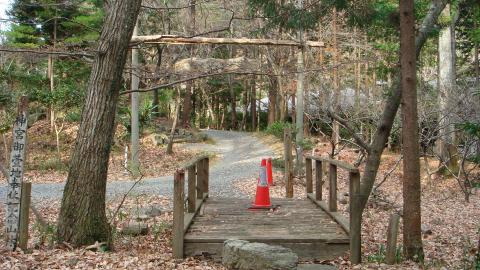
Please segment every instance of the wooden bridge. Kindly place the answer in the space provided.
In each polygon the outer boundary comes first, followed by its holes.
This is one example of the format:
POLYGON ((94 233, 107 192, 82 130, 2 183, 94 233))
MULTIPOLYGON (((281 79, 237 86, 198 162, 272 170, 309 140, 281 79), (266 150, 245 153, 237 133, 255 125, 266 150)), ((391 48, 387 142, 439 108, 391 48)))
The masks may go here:
POLYGON ((206 254, 219 258, 222 254, 223 242, 228 239, 237 239, 278 245, 290 248, 302 259, 316 259, 321 260, 337 258, 350 249, 350 260, 355 264, 361 261, 361 214, 358 210, 358 197, 360 181, 360 175, 358 169, 346 163, 336 160, 310 156, 306 157, 306 185, 307 199, 272 199, 272 204, 279 206, 275 211, 257 211, 247 210, 253 200, 245 199, 223 198, 208 198, 209 168, 209 159, 204 155, 193 160, 176 172, 174 179, 174 190, 173 253, 175 258, 206 254), (337 169, 348 170, 349 176, 350 215, 348 219, 337 211, 337 169), (329 192, 327 200, 322 200, 322 187, 324 183, 322 175, 322 163, 327 163, 329 168, 328 180, 329 192), (187 194, 185 197, 185 172, 187 176, 187 194), (313 176, 313 168, 314 164, 316 169, 313 176), (315 193, 313 190, 315 181, 315 193))

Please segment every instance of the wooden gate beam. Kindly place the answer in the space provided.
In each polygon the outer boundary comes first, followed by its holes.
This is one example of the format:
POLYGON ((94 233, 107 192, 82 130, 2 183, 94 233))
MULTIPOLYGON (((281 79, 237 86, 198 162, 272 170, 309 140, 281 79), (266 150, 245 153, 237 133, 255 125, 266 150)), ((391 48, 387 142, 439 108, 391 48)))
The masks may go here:
MULTIPOLYGON (((255 45, 278 46, 300 46, 300 42, 289 40, 261 39, 237 38, 224 38, 202 37, 186 37, 171 35, 148 35, 146 36, 132 36, 131 43, 162 44, 223 44, 246 45, 255 45)), ((325 47, 324 42, 316 41, 306 41, 306 46, 313 47, 325 47)))

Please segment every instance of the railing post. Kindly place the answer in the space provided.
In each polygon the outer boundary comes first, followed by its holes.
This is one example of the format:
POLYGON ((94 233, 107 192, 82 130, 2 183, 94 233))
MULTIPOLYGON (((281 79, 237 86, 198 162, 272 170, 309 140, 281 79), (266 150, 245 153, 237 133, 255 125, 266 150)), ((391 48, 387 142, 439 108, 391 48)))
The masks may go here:
POLYGON ((360 191, 360 175, 358 171, 356 172, 350 172, 349 177, 350 214, 350 258, 352 264, 359 264, 361 261, 361 212, 359 207, 360 191))
POLYGON ((173 195, 174 199, 173 204, 173 239, 172 243, 173 255, 174 258, 179 259, 183 258, 184 231, 184 179, 185 175, 184 170, 177 170, 174 177, 174 186, 173 195))
POLYGON ((205 178, 204 185, 204 189, 207 197, 208 197, 209 189, 209 159, 207 156, 204 160, 205 178))
POLYGON ((18 247, 25 251, 27 248, 28 238, 29 216, 29 212, 31 201, 31 182, 21 182, 21 200, 20 209, 21 207, 20 215, 19 238, 18 247))
POLYGON ((315 181, 316 197, 315 197, 317 201, 321 201, 322 199, 322 189, 323 185, 322 172, 322 161, 316 160, 315 164, 316 171, 315 176, 315 181))
POLYGON ((336 212, 337 210, 337 166, 334 164, 330 163, 329 166, 329 201, 328 205, 330 213, 331 212, 336 212))
POLYGON ((203 199, 204 185, 204 173, 203 164, 202 160, 200 160, 196 162, 197 180, 197 199, 203 199))
POLYGON ((208 180, 209 182, 208 175, 208 167, 209 165, 208 158, 205 158, 198 162, 202 164, 202 190, 204 194, 208 196, 209 187, 207 186, 209 185, 208 180))
POLYGON ((188 212, 191 213, 195 212, 196 204, 196 167, 195 165, 191 165, 188 169, 188 212))
POLYGON ((305 165, 306 165, 305 169, 306 177, 306 194, 313 193, 313 189, 312 172, 312 159, 308 158, 306 158, 306 162, 305 165))
POLYGON ((286 197, 289 198, 293 198, 293 169, 291 149, 291 137, 292 135, 289 127, 284 130, 284 148, 285 170, 285 174, 284 174, 286 186, 286 197))
POLYGON ((397 241, 397 237, 398 233, 400 216, 396 213, 395 213, 390 216, 388 228, 387 233, 387 237, 386 258, 386 263, 390 265, 395 264, 396 259, 397 241))

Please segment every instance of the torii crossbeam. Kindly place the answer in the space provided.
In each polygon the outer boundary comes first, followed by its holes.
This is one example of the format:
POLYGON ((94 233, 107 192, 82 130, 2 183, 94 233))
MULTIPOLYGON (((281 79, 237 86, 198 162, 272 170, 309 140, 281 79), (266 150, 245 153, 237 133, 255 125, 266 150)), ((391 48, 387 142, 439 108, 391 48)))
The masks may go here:
MULTIPOLYGON (((145 36, 134 36, 130 39, 132 43, 159 44, 223 44, 246 45, 251 45, 282 46, 293 46, 298 47, 302 45, 299 42, 291 40, 260 39, 240 38, 224 38, 202 37, 187 37, 172 35, 149 35, 145 36)), ((304 45, 311 47, 325 47, 324 42, 316 41, 306 41, 304 45)))

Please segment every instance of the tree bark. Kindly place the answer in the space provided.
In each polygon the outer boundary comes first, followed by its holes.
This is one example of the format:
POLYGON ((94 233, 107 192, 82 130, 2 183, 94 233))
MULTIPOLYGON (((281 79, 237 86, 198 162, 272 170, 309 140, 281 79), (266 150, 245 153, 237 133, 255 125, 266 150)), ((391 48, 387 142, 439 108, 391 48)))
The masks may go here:
MULTIPOLYGON (((135 176, 139 174, 139 169, 140 165, 139 158, 140 131, 139 114, 140 93, 134 91, 131 95, 131 159, 130 170, 133 174, 135 176)), ((139 55, 138 48, 132 48, 131 53, 131 66, 132 70, 131 81, 131 89, 139 89, 140 79, 139 74, 139 55)), ((138 22, 137 22, 133 31, 133 36, 137 35, 138 27, 138 22)))
POLYGON ((275 88, 276 84, 276 78, 272 77, 270 77, 270 87, 268 93, 268 98, 269 102, 268 107, 268 125, 274 124, 276 116, 277 100, 277 92, 275 88))
MULTIPOLYGON (((155 114, 155 117, 158 117, 160 112, 159 103, 159 89, 155 89, 153 92, 153 98, 152 105, 154 106, 153 110, 155 114)), ((160 74, 159 74, 161 66, 163 50, 164 46, 163 48, 160 44, 156 48, 158 57, 155 69, 155 76, 159 77, 160 74)))
MULTIPOLYGON (((475 39, 474 44, 474 61, 475 79, 475 87, 477 87, 477 89, 480 85, 480 70, 479 51, 479 44, 478 39, 475 39)), ((474 20, 474 29, 478 29, 478 24, 477 20, 474 20)))
POLYGON ((251 93, 250 97, 251 105, 250 103, 251 117, 251 130, 254 131, 256 130, 257 124, 257 115, 256 106, 257 108, 256 99, 256 80, 255 76, 253 76, 251 86, 251 93))
MULTIPOLYGON (((296 144, 297 150, 295 170, 297 174, 300 174, 303 166, 303 150, 304 128, 304 87, 305 77, 304 54, 305 50, 303 29, 300 28, 297 34, 301 44, 300 50, 297 53, 297 82, 296 97, 297 101, 296 108, 296 144)), ((297 0, 296 5, 297 9, 303 9, 303 0, 297 0)))
POLYGON ((248 110, 248 88, 249 90, 248 82, 246 79, 244 82, 243 102, 243 111, 241 127, 242 131, 246 131, 246 122, 248 110))
MULTIPOLYGON (((337 111, 340 109, 339 101, 340 99, 340 86, 338 72, 338 55, 337 32, 337 11, 334 7, 333 14, 333 19, 332 23, 333 25, 333 55, 333 91, 334 91, 333 95, 334 99, 333 102, 334 110, 337 111)), ((338 121, 333 121, 332 140, 336 146, 340 141, 340 127, 338 121)))
POLYGON ((81 122, 77 137, 75 148, 71 159, 69 172, 63 195, 59 217, 57 235, 60 242, 65 241, 77 246, 94 243, 95 241, 111 243, 111 229, 107 221, 105 210, 106 184, 109 156, 113 140, 115 115, 123 71, 127 56, 128 44, 127 40, 130 40, 140 8, 141 0, 132 0, 128 1, 117 1, 111 2, 105 19, 100 38, 88 85, 86 100, 83 110, 81 122))
MULTIPOLYGON (((182 120, 182 124, 184 128, 188 128, 190 125, 191 112, 192 94, 193 89, 194 85, 192 81, 188 81, 186 85, 186 89, 184 98, 183 109, 182 120)), ((196 16, 196 3, 195 5, 196 0, 189 0, 189 6, 190 4, 189 13, 189 17, 190 19, 187 33, 192 36, 195 34, 196 16)), ((190 57, 193 57, 194 55, 193 51, 194 49, 192 45, 190 45, 190 57)))
MULTIPOLYGON (((438 79, 439 115, 439 131, 438 150, 440 157, 440 163, 445 164, 454 172, 458 171, 456 160, 449 151, 449 146, 454 142, 454 127, 452 123, 452 95, 454 94, 455 76, 455 51, 454 47, 455 39, 455 33, 453 21, 450 25, 441 30, 438 40, 438 79)), ((450 4, 445 7, 442 13, 443 17, 451 17, 450 4)))
POLYGON ((420 175, 419 152, 418 118, 417 105, 416 77, 415 31, 414 0, 400 0, 400 54, 401 76, 402 100, 402 123, 403 153, 404 157, 403 164, 403 207, 404 211, 403 220, 404 224, 403 229, 404 254, 407 259, 412 259, 416 261, 423 261, 423 251, 421 233, 421 192, 420 175))
POLYGON ((166 152, 169 155, 173 154, 173 150, 174 138, 176 128, 178 120, 179 111, 180 105, 180 91, 177 91, 177 96, 175 102, 175 111, 172 125, 170 135, 169 141, 167 145, 166 152))
POLYGON ((230 127, 233 131, 234 130, 237 128, 237 123, 236 104, 236 95, 233 83, 232 76, 233 75, 227 75, 228 79, 229 88, 230 96, 230 109, 231 109, 230 113, 231 117, 230 122, 230 127))

